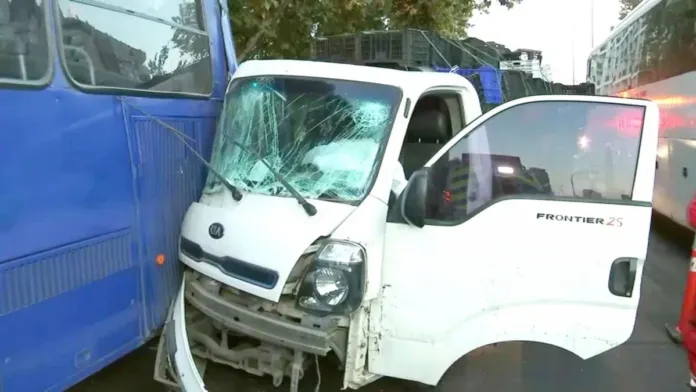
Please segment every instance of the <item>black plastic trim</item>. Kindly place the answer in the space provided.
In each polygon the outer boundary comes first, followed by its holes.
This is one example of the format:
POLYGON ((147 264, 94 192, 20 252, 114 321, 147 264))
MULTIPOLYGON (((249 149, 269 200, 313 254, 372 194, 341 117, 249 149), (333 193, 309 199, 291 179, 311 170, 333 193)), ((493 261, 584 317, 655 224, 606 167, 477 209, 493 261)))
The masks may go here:
POLYGON ((608 282, 608 288, 611 293, 616 296, 630 298, 633 294, 637 272, 637 265, 638 259, 625 257, 623 258, 619 258, 614 261, 611 266, 608 282), (619 271, 619 266, 628 263, 628 268, 625 287, 619 291, 614 284, 615 280, 620 279, 616 276, 619 271))
POLYGON ((216 267, 225 274, 236 279, 258 286, 268 289, 273 289, 277 284, 279 279, 279 275, 277 271, 272 270, 234 258, 226 256, 222 257, 213 255, 204 251, 200 245, 188 239, 181 237, 180 242, 180 248, 181 252, 196 262, 200 262, 207 263, 216 267))
POLYGON ((407 98, 405 103, 403 116, 405 117, 403 118, 408 118, 410 112, 411 106, 411 99, 409 98, 407 98))

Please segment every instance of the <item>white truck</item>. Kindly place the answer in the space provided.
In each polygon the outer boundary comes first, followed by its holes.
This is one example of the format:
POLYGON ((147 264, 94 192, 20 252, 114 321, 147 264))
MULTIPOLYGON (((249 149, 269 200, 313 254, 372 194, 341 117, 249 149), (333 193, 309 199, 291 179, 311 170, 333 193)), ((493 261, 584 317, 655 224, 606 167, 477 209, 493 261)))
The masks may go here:
POLYGON ((160 341, 154 377, 171 387, 190 392, 206 391, 202 364, 209 360, 257 375, 271 375, 277 387, 289 377, 292 392, 318 357, 335 356, 344 372, 343 388, 357 389, 383 376, 411 380, 445 390, 441 382, 456 369, 458 360, 477 348, 499 342, 528 341, 558 346, 586 360, 623 343, 632 335, 649 235, 659 109, 649 101, 593 96, 535 96, 512 101, 482 115, 476 91, 466 79, 455 74, 421 73, 329 63, 285 60, 247 61, 239 67, 229 85, 211 159, 211 171, 200 201, 190 206, 182 226, 179 257, 185 266, 184 278, 160 341), (398 181, 402 171, 409 180, 404 188, 398 181))

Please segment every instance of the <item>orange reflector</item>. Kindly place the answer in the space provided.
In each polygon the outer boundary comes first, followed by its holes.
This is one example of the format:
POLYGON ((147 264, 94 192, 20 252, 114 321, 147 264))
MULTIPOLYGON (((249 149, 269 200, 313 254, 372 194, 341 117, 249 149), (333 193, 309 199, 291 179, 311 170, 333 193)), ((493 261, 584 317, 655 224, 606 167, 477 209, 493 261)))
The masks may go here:
POLYGON ((163 265, 165 262, 165 255, 163 254, 158 254, 156 257, 155 262, 156 260, 156 264, 161 265, 163 265))

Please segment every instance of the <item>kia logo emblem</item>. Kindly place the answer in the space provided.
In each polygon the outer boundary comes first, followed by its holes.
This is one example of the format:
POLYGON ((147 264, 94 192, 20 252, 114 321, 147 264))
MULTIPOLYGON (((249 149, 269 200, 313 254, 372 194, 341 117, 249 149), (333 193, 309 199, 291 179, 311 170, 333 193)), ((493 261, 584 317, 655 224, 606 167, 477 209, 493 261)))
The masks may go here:
POLYGON ((224 234, 224 227, 219 223, 214 223, 212 224, 211 224, 208 231, 210 236, 214 239, 220 239, 224 234))

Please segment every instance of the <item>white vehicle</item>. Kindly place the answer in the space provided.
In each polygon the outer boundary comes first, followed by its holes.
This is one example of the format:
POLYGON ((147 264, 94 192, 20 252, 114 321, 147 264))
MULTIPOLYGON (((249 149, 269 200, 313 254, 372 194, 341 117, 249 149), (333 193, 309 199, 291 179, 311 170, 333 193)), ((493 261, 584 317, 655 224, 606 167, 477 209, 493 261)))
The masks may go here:
POLYGON ((459 359, 475 349, 498 342, 527 341, 551 344, 588 359, 623 343, 630 337, 635 323, 641 277, 648 244, 658 123, 658 107, 649 101, 593 96, 537 96, 512 101, 482 115, 475 89, 465 78, 452 74, 403 71, 306 61, 270 60, 242 63, 229 85, 213 151, 211 174, 201 199, 190 207, 183 222, 179 257, 186 267, 185 276, 160 343, 155 378, 187 392, 205 391, 204 364, 209 360, 258 375, 271 375, 277 387, 288 377, 295 392, 302 376, 313 369, 318 357, 334 356, 344 370, 344 387, 357 389, 385 375, 435 386, 455 371, 459 359), (620 115, 635 128, 628 137, 606 122, 620 115), (401 165, 410 179, 404 190, 393 183, 401 165))
POLYGON ((654 210, 688 229, 686 207, 696 191, 696 96, 696 50, 693 45, 696 40, 696 3, 690 0, 644 0, 618 25, 604 42, 592 51, 588 63, 588 80, 596 85, 597 94, 649 99, 659 104, 661 120, 656 164, 656 177, 653 200, 654 210))

